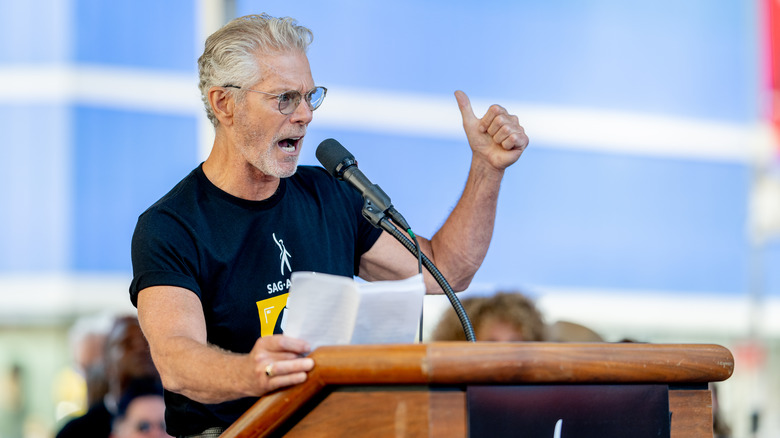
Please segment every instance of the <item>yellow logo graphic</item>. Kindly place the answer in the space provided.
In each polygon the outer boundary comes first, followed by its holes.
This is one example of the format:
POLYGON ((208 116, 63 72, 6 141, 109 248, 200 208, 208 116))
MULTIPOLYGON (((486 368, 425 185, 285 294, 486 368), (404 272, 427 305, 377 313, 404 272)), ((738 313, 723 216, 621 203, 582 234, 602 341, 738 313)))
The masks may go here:
POLYGON ((289 293, 280 295, 256 302, 259 314, 261 329, 261 336, 270 336, 274 334, 274 330, 277 325, 277 322, 286 304, 289 293))

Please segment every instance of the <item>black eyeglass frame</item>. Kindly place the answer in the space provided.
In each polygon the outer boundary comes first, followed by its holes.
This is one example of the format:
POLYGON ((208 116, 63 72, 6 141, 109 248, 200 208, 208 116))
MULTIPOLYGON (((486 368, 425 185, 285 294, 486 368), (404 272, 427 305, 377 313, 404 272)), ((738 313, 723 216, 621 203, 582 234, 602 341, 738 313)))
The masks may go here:
POLYGON ((303 95, 298 90, 291 90, 278 94, 270 93, 229 84, 222 86, 226 88, 232 88, 264 94, 270 96, 276 97, 278 102, 278 109, 281 114, 286 115, 292 114, 298 108, 305 95, 305 100, 309 109, 313 111, 320 107, 327 93, 327 88, 322 86, 316 86, 303 95), (322 96, 316 102, 312 102, 312 97, 318 90, 322 90, 322 96), (283 110, 283 105, 286 108, 283 110))

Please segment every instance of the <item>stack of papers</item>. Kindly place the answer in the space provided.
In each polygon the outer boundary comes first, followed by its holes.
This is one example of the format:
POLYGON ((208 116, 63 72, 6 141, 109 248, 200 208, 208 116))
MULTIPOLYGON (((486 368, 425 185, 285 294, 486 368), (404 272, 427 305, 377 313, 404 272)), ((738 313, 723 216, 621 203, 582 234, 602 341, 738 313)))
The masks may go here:
POLYGON ((425 292, 425 285, 421 274, 403 280, 360 283, 348 277, 312 272, 293 272, 291 278, 291 284, 283 330, 286 335, 305 340, 310 343, 312 350, 324 345, 369 344, 414 343, 417 337, 425 292))

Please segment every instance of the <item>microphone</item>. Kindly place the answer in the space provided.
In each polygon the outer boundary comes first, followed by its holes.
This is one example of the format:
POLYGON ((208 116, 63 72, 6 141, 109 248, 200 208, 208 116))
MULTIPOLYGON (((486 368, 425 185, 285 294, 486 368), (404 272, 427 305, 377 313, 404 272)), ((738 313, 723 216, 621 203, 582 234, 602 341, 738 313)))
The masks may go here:
MULTIPOLYGON (((337 179, 345 181, 358 191, 363 198, 384 214, 404 230, 410 230, 410 226, 399 212, 393 207, 389 196, 377 185, 372 183, 362 172, 358 167, 354 156, 335 139, 330 138, 321 142, 316 151, 316 157, 326 170, 337 179)), ((365 217, 377 227, 382 215, 374 220, 368 216, 365 217)))

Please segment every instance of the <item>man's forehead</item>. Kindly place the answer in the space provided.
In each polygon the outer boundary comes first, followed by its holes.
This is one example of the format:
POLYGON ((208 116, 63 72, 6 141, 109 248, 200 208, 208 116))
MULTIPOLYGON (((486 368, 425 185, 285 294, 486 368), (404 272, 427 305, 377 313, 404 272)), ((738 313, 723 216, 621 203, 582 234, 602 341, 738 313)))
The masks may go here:
POLYGON ((266 52, 258 54, 256 61, 258 65, 261 76, 261 83, 267 79, 272 80, 293 81, 297 83, 301 81, 301 75, 305 75, 305 79, 311 78, 311 73, 306 54, 299 51, 286 51, 282 52, 266 52))

